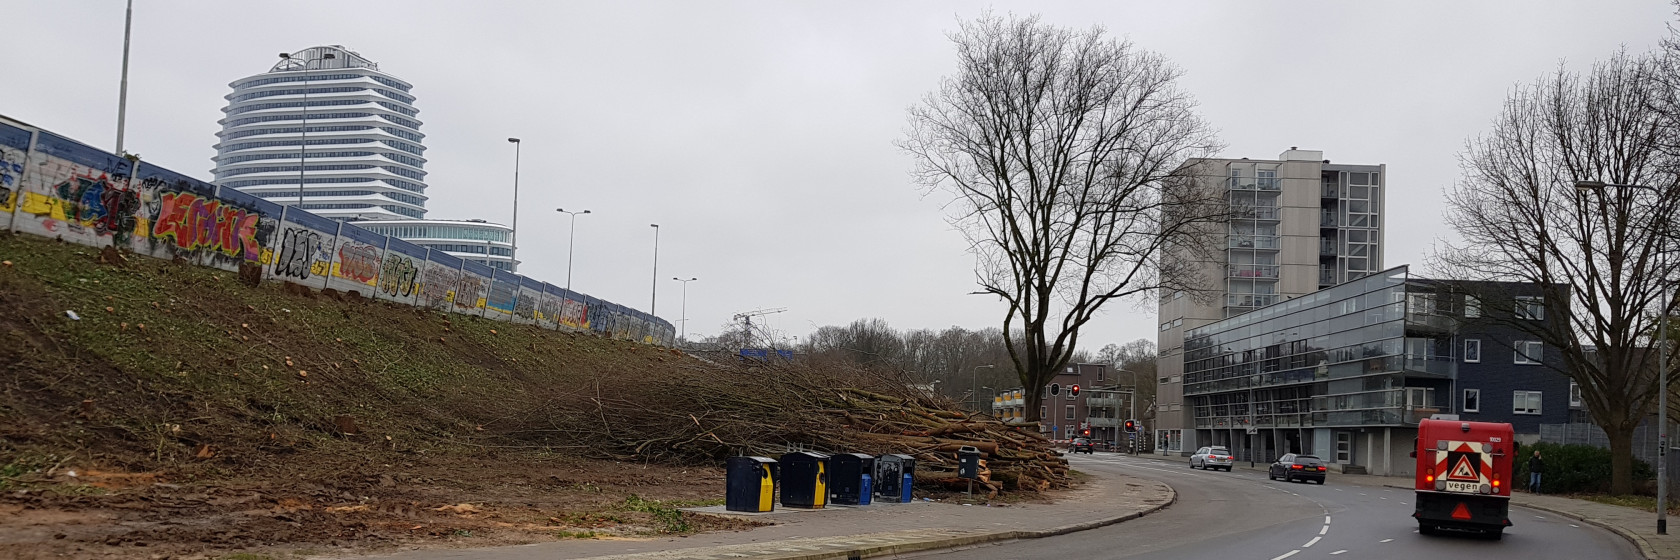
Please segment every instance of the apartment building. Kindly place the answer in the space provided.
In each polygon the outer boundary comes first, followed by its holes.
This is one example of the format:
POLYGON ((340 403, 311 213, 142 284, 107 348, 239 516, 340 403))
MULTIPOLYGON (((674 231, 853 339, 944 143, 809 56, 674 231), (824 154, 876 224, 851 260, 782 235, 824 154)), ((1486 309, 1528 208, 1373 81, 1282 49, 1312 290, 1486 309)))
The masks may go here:
POLYGON ((1382 270, 1383 239, 1382 212, 1387 183, 1384 164, 1332 164, 1321 151, 1290 148, 1272 160, 1208 158, 1185 163, 1193 179, 1225 192, 1232 210, 1221 245, 1215 249, 1213 258, 1192 262, 1209 291, 1218 295, 1211 301, 1201 301, 1184 292, 1164 293, 1159 307, 1157 419, 1157 448, 1169 453, 1190 453, 1207 442, 1198 440, 1191 409, 1184 392, 1185 336, 1191 329, 1242 315, 1382 270))

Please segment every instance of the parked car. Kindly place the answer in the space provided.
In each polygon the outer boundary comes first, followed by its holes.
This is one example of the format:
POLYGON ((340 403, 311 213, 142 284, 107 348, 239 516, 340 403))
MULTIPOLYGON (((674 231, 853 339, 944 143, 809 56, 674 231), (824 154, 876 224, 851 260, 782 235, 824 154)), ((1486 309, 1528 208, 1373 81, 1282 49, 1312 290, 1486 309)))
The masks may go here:
POLYGON ((1094 454, 1094 444, 1090 439, 1081 437, 1073 439, 1069 446, 1070 453, 1078 453, 1082 452, 1088 454, 1094 454))
POLYGON ((1273 480, 1282 479, 1288 482, 1301 481, 1314 481, 1321 485, 1325 483, 1327 468, 1321 459, 1313 455, 1295 454, 1291 453, 1284 455, 1269 466, 1268 477, 1273 480))
POLYGON ((1226 447, 1219 446, 1201 447, 1189 458, 1190 468, 1213 469, 1222 469, 1228 472, 1232 469, 1234 458, 1226 447))

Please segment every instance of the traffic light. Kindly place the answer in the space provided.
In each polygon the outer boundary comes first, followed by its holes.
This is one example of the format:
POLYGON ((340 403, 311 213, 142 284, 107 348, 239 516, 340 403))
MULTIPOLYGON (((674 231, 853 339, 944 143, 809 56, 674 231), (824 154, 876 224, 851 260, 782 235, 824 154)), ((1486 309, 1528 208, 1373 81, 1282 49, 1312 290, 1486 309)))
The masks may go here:
POLYGON ((1060 385, 1056 383, 1052 383, 1049 387, 1049 391, 1050 395, 1059 395, 1060 391, 1060 385))
POLYGON ((1078 397, 1080 390, 1080 386, 1076 384, 1070 385, 1070 397, 1078 397))
POLYGON ((1091 430, 1089 429, 1085 429, 1082 434, 1083 436, 1087 436, 1087 437, 1091 435, 1091 430))
POLYGON ((1124 420, 1124 431, 1128 433, 1135 433, 1137 430, 1137 426, 1135 420, 1124 420))

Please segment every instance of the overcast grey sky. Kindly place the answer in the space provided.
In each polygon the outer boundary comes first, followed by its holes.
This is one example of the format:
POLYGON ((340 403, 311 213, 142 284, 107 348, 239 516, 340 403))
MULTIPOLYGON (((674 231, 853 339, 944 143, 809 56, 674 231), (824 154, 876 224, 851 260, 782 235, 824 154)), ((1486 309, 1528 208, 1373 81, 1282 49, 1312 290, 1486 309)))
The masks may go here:
MULTIPOLYGON (((1037 13, 1053 24, 1101 27, 1174 60, 1233 157, 1273 158, 1289 146, 1323 150, 1331 161, 1389 165, 1387 264, 1420 263, 1433 240, 1449 234, 1438 217, 1444 188, 1458 177, 1457 151, 1493 119, 1510 89, 1558 67, 1583 68, 1621 48, 1649 51, 1666 35, 1673 8, 1665 1, 1524 2, 779 2, 241 1, 137 0, 134 17, 127 148, 152 162, 207 180, 228 82, 267 70, 278 54, 321 44, 342 44, 413 84, 428 149, 429 217, 510 220, 513 155, 507 136, 525 140, 521 184, 521 272, 560 283, 566 268, 565 220, 553 208, 593 210, 579 220, 573 285, 581 291, 647 310, 652 280, 653 223, 660 223, 658 315, 679 320, 680 286, 671 276, 689 277, 689 335, 714 335, 736 311, 788 307, 767 322, 792 336, 863 317, 881 317, 900 329, 999 326, 1003 309, 993 298, 973 295, 972 255, 942 217, 943 193, 925 197, 909 178, 910 159, 892 146, 905 130, 905 110, 954 68, 953 50, 944 33, 983 11, 1037 13)), ((122 0, 4 0, 7 56, 0 57, 0 113, 105 148, 113 147, 124 13, 122 0)), ((1082 348, 1156 336, 1153 305, 1115 304, 1084 332, 1082 348)))

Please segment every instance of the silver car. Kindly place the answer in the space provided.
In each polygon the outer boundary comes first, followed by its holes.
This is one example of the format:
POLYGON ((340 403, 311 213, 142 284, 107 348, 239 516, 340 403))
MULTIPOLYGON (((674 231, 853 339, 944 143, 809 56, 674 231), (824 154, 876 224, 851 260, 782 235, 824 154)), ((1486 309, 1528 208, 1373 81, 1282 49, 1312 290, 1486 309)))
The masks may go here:
POLYGON ((1201 447, 1190 457, 1189 462, 1191 468, 1212 469, 1222 469, 1228 472, 1232 470, 1234 458, 1225 446, 1201 447))

